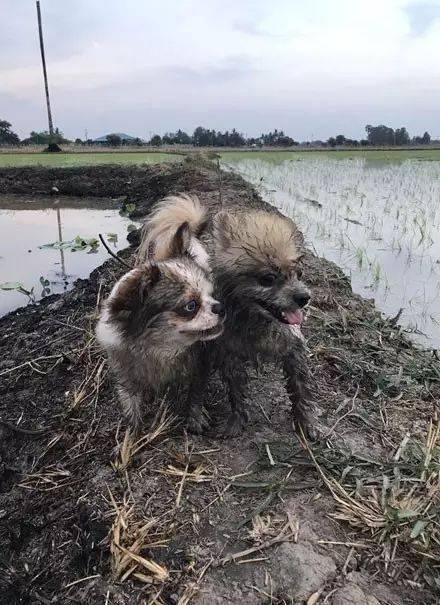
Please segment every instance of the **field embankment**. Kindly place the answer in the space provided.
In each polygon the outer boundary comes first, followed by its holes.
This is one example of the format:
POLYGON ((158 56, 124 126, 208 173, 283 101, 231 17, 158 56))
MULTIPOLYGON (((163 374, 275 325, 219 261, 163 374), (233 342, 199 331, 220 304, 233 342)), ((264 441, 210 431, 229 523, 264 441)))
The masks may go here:
MULTIPOLYGON (((0 603, 163 604, 196 605, 311 603, 382 605, 438 603, 440 549, 439 516, 439 427, 435 409, 440 397, 440 370, 437 358, 414 347, 391 321, 382 319, 371 302, 352 294, 349 282, 335 265, 308 253, 303 277, 313 289, 313 302, 306 328, 322 442, 310 444, 294 435, 280 372, 270 365, 252 376, 250 401, 251 421, 244 435, 229 441, 184 434, 162 410, 138 445, 128 443, 104 357, 96 345, 93 334, 99 304, 122 270, 111 258, 66 295, 48 297, 39 306, 20 309, 0 320, 0 536, 1 544, 0 603)), ((18 193, 46 194, 56 185, 60 195, 126 197, 136 205, 135 216, 145 217, 154 202, 171 192, 194 192, 211 208, 265 208, 276 213, 240 177, 190 162, 140 168, 108 166, 68 169, 0 169, 0 191, 18 193)), ((206 397, 211 406, 221 407, 225 397, 223 386, 214 379, 206 397)), ((127 262, 135 252, 134 246, 121 253, 127 262)))

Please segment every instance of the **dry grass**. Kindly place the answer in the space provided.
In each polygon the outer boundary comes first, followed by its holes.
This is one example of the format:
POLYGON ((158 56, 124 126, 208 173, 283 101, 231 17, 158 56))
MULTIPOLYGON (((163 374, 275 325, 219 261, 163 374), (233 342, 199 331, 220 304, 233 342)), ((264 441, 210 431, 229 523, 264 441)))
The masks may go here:
POLYGON ((336 511, 330 516, 347 523, 358 532, 368 535, 370 544, 375 546, 373 558, 382 559, 386 570, 390 571, 391 564, 402 556, 406 556, 410 553, 419 560, 423 559, 437 566, 440 562, 440 424, 437 417, 430 422, 424 443, 413 441, 406 435, 392 457, 392 462, 382 477, 382 486, 354 486, 350 489, 342 485, 342 481, 328 475, 324 470, 308 443, 303 441, 321 477, 331 493, 337 505, 336 511))
POLYGON ((135 457, 148 447, 148 446, 164 437, 176 425, 176 418, 170 412, 168 407, 162 402, 148 432, 134 442, 129 429, 126 430, 122 443, 118 444, 118 454, 116 459, 112 464, 113 468, 118 471, 125 471, 133 461, 135 457))
POLYGON ((109 491, 110 498, 115 512, 115 517, 112 525, 110 539, 110 549, 114 579, 123 582, 132 577, 146 584, 150 584, 158 582, 165 582, 169 577, 169 571, 163 566, 158 564, 152 559, 142 555, 143 550, 166 546, 168 541, 160 537, 160 527, 157 519, 136 519, 134 506, 129 504, 127 500, 119 506, 110 490, 109 491))

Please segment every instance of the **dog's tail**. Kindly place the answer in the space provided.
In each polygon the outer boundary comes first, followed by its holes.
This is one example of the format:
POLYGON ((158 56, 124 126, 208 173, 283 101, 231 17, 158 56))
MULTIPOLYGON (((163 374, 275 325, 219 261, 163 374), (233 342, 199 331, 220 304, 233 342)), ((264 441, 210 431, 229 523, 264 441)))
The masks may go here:
POLYGON ((159 203, 144 224, 142 237, 137 256, 137 264, 150 260, 166 260, 174 256, 174 240, 177 232, 183 228, 188 233, 187 252, 201 267, 208 269, 208 254, 198 238, 206 225, 207 219, 205 210, 197 197, 184 194, 167 197, 159 203))

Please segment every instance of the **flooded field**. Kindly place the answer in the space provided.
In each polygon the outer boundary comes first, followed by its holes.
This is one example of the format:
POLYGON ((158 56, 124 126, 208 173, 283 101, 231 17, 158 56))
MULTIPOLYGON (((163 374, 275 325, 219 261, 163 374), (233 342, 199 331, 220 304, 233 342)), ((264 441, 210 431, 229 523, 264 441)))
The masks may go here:
POLYGON ((230 168, 237 171, 259 188, 265 199, 296 220, 305 234, 308 244, 318 254, 337 263, 351 277, 353 289, 365 297, 374 298, 379 309, 389 316, 398 318, 400 324, 424 347, 440 348, 440 162, 409 160, 399 162, 369 161, 359 159, 301 158, 276 161, 261 158, 249 159, 229 156, 225 160, 230 168))
POLYGON ((132 223, 126 216, 121 215, 117 203, 112 201, 78 198, 49 198, 25 196, 0 196, 0 315, 31 302, 35 302, 48 294, 61 293, 70 288, 75 279, 87 277, 93 269, 108 258, 108 254, 98 240, 98 234, 103 232, 109 245, 114 251, 127 246, 127 231, 132 223))

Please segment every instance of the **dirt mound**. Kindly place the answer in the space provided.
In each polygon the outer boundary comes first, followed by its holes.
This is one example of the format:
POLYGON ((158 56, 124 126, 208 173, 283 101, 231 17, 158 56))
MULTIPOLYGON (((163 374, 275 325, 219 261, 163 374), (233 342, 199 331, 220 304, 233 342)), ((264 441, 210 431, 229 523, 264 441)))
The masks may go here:
MULTIPOLYGON (((326 439, 310 445, 294 434, 279 368, 268 366, 253 376, 250 396, 251 422, 244 436, 228 441, 185 435, 164 409, 159 411, 148 432, 136 446, 128 442, 104 358, 95 343, 93 332, 98 305, 122 269, 111 259, 65 295, 48 297, 38 306, 26 307, 0 319, 0 589, 0 603, 165 604, 294 603, 364 604, 437 603, 439 585, 439 470, 438 425, 432 421, 440 393, 440 369, 435 355, 417 350, 393 323, 380 317, 371 302, 356 297, 338 267, 309 254, 303 276, 312 287, 314 304, 306 325, 320 426, 326 439)), ((47 193, 55 185, 61 194, 123 197, 136 204, 136 216, 144 215, 154 201, 171 192, 192 191, 213 207, 268 207, 243 180, 204 165, 189 163, 146 168, 10 169, 0 170, 0 192, 47 193)), ((211 406, 222 405, 223 385, 214 378, 207 397, 211 406)), ((135 251, 129 248, 122 253, 127 261, 135 251)))

